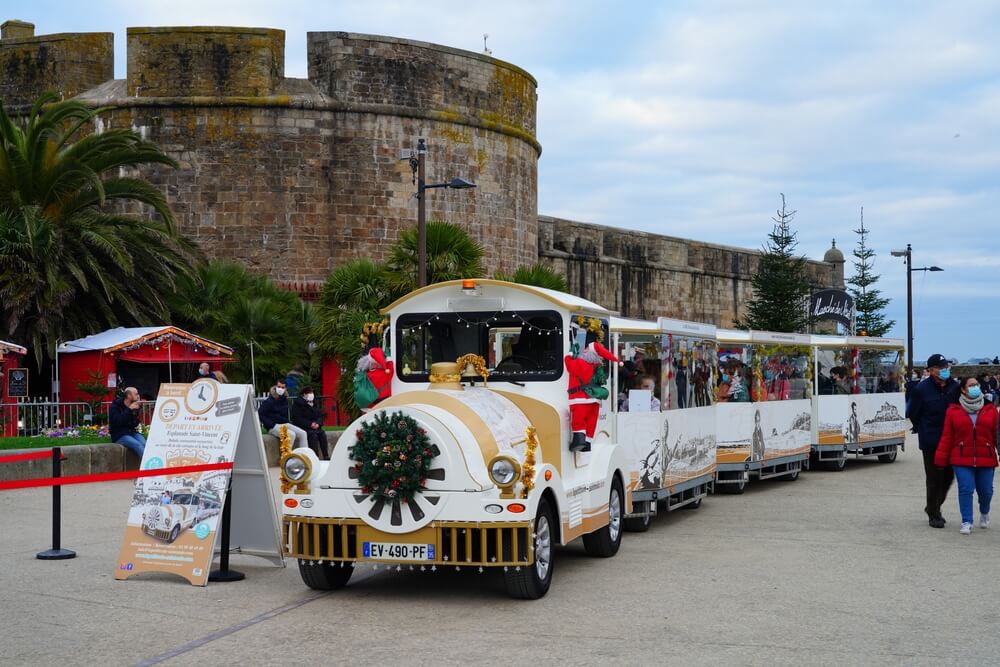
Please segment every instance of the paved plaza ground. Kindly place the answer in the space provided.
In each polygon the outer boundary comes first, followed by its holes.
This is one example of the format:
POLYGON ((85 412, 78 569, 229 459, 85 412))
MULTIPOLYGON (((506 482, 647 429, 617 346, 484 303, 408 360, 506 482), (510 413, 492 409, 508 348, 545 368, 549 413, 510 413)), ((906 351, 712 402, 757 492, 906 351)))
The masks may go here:
POLYGON ((744 496, 710 496, 697 511, 680 511, 658 517, 648 534, 626 534, 620 555, 610 560, 590 560, 576 544, 558 553, 553 588, 541 602, 508 600, 499 574, 390 572, 362 567, 346 590, 318 595, 301 584, 295 563, 282 570, 250 557, 234 557, 234 564, 248 575, 246 581, 198 588, 165 575, 138 575, 125 582, 112 578, 133 484, 126 482, 67 487, 64 493, 64 545, 80 553, 74 561, 42 562, 33 557, 49 540, 50 490, 0 491, 0 587, 3 603, 0 662, 5 665, 429 664, 768 664, 905 665, 996 664, 1000 651, 996 574, 1000 560, 1000 527, 960 537, 954 488, 948 501, 946 530, 929 529, 922 514, 923 472, 915 446, 890 465, 852 460, 844 473, 811 472, 794 482, 768 481, 752 485, 744 496))

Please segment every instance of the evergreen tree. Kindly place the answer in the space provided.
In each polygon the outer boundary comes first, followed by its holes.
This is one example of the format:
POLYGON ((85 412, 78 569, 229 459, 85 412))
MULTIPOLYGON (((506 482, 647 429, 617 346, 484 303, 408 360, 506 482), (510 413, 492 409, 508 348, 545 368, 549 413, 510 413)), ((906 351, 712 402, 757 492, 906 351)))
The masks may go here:
POLYGON ((793 254, 797 244, 796 233, 792 231, 790 225, 796 213, 787 209, 784 194, 781 194, 782 206, 773 218, 774 226, 763 249, 758 269, 752 279, 753 297, 747 305, 744 318, 734 323, 737 328, 762 330, 778 332, 805 332, 811 320, 806 305, 810 290, 805 257, 793 254))
POLYGON ((873 287, 881 277, 873 273, 875 252, 867 245, 867 236, 870 231, 864 227, 863 206, 861 212, 861 224, 859 229, 853 230, 858 236, 857 246, 853 252, 855 274, 847 281, 851 286, 849 290, 855 300, 855 308, 856 314, 855 331, 859 333, 863 331, 866 335, 876 337, 884 336, 895 324, 895 320, 887 320, 883 311, 890 302, 888 298, 882 298, 880 290, 873 287))

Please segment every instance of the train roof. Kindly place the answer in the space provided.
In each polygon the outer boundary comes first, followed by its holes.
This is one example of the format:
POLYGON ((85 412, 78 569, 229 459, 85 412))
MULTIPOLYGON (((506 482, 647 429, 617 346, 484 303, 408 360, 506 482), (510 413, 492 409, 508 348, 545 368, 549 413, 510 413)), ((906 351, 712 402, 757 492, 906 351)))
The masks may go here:
POLYGON ((546 288, 492 279, 474 279, 477 292, 468 294, 462 288, 466 281, 461 280, 445 281, 414 290, 386 307, 380 312, 387 314, 399 308, 414 298, 436 291, 446 292, 453 289, 456 300, 469 301, 469 308, 451 308, 455 310, 473 310, 473 299, 480 298, 484 299, 500 296, 506 291, 514 291, 532 295, 569 311, 585 311, 593 315, 606 317, 611 316, 612 312, 598 304, 574 295, 546 288))
POLYGON ((774 345, 811 345, 811 336, 804 334, 762 331, 756 330, 717 329, 717 338, 720 342, 739 343, 766 343, 774 345))
POLYGON ((644 320, 614 316, 610 318, 609 327, 611 331, 623 333, 654 334, 662 333, 659 325, 655 322, 644 320))
POLYGON ((902 339, 890 338, 881 338, 861 336, 811 335, 812 345, 820 347, 872 347, 892 349, 903 348, 905 343, 902 339))

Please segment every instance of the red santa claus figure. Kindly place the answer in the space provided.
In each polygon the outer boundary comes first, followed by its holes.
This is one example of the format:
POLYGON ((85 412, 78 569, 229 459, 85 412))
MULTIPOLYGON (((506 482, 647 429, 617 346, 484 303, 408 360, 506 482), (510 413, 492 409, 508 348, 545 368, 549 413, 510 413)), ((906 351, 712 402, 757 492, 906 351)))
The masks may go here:
POLYGON ((371 407, 391 395, 391 383, 394 371, 394 365, 392 360, 387 358, 381 344, 385 323, 365 324, 361 339, 365 349, 364 353, 358 360, 355 372, 355 399, 358 406, 363 410, 371 407))
MULTIPOLYGON (((606 377, 602 359, 621 364, 619 360, 598 341, 599 333, 603 333, 599 320, 592 319, 588 322, 584 350, 565 357, 565 366, 568 372, 569 380, 568 390, 573 437, 570 446, 570 451, 590 451, 600 413, 600 401, 607 398, 609 393, 606 387, 606 377)), ((578 330, 581 328, 574 322, 571 326, 578 330)))

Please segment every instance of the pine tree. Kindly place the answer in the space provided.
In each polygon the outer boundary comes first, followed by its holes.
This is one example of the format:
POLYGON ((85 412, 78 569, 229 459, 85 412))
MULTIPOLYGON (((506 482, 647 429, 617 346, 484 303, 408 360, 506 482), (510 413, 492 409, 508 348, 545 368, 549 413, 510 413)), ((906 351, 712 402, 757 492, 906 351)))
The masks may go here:
POLYGON ((876 337, 884 336, 894 325, 896 321, 885 319, 884 310, 891 300, 881 297, 881 291, 872 286, 878 282, 880 276, 873 273, 875 252, 867 245, 867 236, 870 232, 865 227, 862 206, 861 213, 861 224, 859 229, 853 230, 859 236, 857 246, 853 252, 855 275, 847 281, 852 287, 848 290, 854 298, 856 315, 855 331, 859 333, 863 331, 866 335, 876 337))
POLYGON ((752 280, 753 296, 747 305, 745 318, 734 323, 737 328, 784 332, 805 332, 811 320, 806 305, 810 290, 805 257, 793 254, 797 244, 796 233, 792 231, 790 225, 796 213, 787 209, 785 195, 781 194, 782 206, 773 219, 775 225, 768 236, 769 240, 763 249, 758 269, 752 280))

